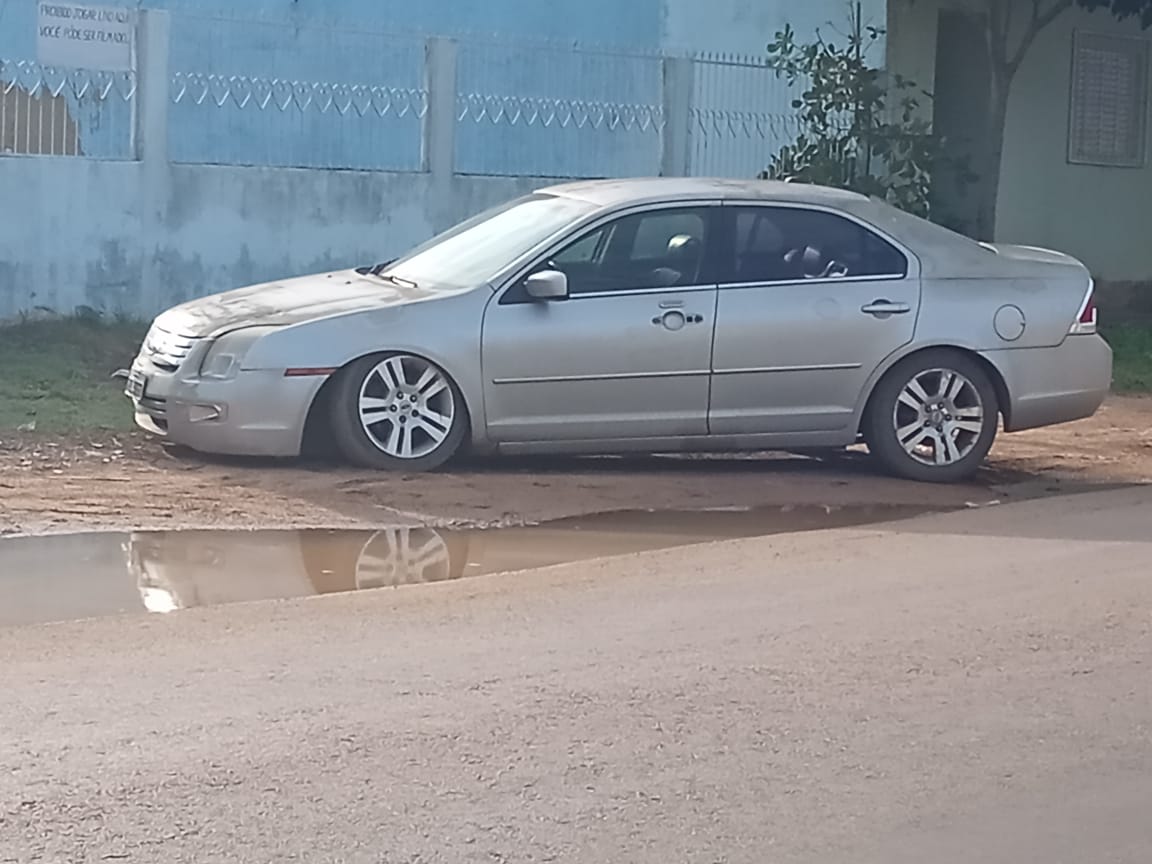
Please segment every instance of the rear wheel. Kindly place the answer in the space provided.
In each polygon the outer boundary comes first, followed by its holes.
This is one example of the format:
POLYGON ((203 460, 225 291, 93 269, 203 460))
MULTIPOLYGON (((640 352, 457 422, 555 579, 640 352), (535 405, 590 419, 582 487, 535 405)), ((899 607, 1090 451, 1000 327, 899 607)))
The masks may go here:
POLYGON ((408 353, 363 358, 343 370, 334 385, 332 401, 332 433, 341 451, 354 464, 373 469, 418 472, 433 470, 448 461, 461 447, 468 425, 466 409, 458 388, 444 371, 427 359, 408 353))
POLYGON ((988 375, 978 361, 959 352, 948 350, 933 350, 918 354, 899 363, 885 375, 874 391, 864 422, 864 433, 870 452, 890 473, 921 482, 957 482, 969 479, 977 472, 992 445, 998 430, 999 407, 996 391, 988 375))

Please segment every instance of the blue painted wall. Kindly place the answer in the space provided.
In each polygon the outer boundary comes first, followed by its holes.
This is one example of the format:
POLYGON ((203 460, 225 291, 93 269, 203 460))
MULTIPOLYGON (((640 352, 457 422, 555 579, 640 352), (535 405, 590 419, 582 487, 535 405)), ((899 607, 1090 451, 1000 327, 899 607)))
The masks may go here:
MULTIPOLYGON (((409 170, 419 169, 424 46, 424 34, 462 35, 458 82, 461 93, 474 97, 459 134, 460 169, 466 173, 589 176, 653 172, 659 151, 656 113, 660 103, 660 68, 655 59, 570 47, 609 44, 641 52, 656 52, 662 39, 662 0, 487 0, 483 4, 450 0, 257 0, 240 4, 221 0, 143 0, 118 5, 168 9, 172 15, 170 63, 180 98, 171 111, 172 157, 179 162, 409 170), (586 105, 626 105, 626 128, 607 129, 611 122, 599 106, 586 111, 586 105), (335 104, 327 107, 332 92, 319 85, 336 85, 335 104)), ((0 58, 35 59, 35 0, 0 0, 0 58)), ((126 155, 128 114, 121 106, 105 107, 100 123, 78 106, 85 153, 108 158, 126 155)))
MULTIPOLYGON (((519 0, 355 0, 134 0, 101 0, 98 4, 167 9, 177 13, 251 20, 274 20, 289 24, 315 23, 358 30, 499 34, 570 42, 574 41, 638 47, 657 48, 661 38, 661 0, 519 0)), ((0 51, 23 48, 24 53, 35 52, 34 30, 37 0, 0 0, 0 51)), ((213 52, 213 46, 203 45, 201 51, 213 52)))
MULTIPOLYGON (((457 82, 469 114, 457 127, 457 175, 517 175, 436 177, 418 172, 421 123, 412 109, 397 120, 402 100, 383 118, 371 113, 266 109, 236 104, 258 88, 233 85, 222 109, 214 103, 221 91, 205 91, 198 107, 193 86, 170 108, 170 161, 159 173, 146 163, 125 161, 130 117, 126 103, 96 112, 75 105, 86 155, 100 158, 0 156, 0 198, 21 202, 19 207, 0 208, 0 321, 42 305, 66 313, 80 305, 146 316, 180 300, 262 280, 393 257, 449 224, 555 177, 651 174, 659 167, 660 49, 729 51, 760 55, 774 25, 797 0, 290 0, 144 0, 172 12, 171 70, 177 77, 191 73, 393 87, 402 92, 423 87, 424 34, 498 33, 498 39, 461 38, 457 82), (293 166, 394 169, 389 171, 298 170, 293 166), (226 14, 250 23, 213 21, 226 14), (604 110, 613 105, 615 129, 604 110), (503 118, 484 111, 502 106, 503 118)), ((760 70, 715 65, 699 69, 697 95, 719 108, 772 113, 789 100, 760 70)), ((35 60, 35 0, 0 0, 0 59, 35 60)), ((718 145, 708 171, 746 177, 762 167, 772 141, 731 135, 701 142, 718 145)), ((805 0, 802 18, 810 24, 843 15, 844 0, 805 0)))
POLYGON ((534 178, 455 177, 448 185, 435 183, 429 174, 173 165, 159 178, 147 175, 144 163, 106 161, 69 157, 16 157, 0 158, 0 197, 21 202, 20 208, 0 207, 0 323, 41 306, 65 314, 82 306, 146 317, 189 298, 268 280, 391 259, 453 223, 541 186, 534 178))
MULTIPOLYGON (((791 26, 800 40, 807 40, 818 30, 833 40, 841 39, 838 33, 846 32, 854 0, 664 0, 661 45, 665 50, 721 52, 763 56, 767 45, 786 24, 791 26)), ((862 19, 866 26, 887 27, 887 0, 861 0, 862 19)), ((872 58, 875 63, 884 63, 883 41, 872 58)))
MULTIPOLYGON (((661 73, 657 52, 719 51, 761 58, 774 32, 790 22, 802 40, 821 27, 827 34, 844 27, 850 6, 845 0, 487 0, 249 0, 119 0, 121 5, 169 9, 172 16, 171 69, 176 78, 171 116, 171 155, 175 162, 407 171, 419 169, 425 34, 450 35, 460 38, 458 83, 463 117, 457 135, 457 168, 467 174, 598 177, 656 173, 659 164, 661 73)), ((749 114, 787 115, 794 94, 762 72, 705 65, 699 71, 696 103, 701 107, 749 114)), ((74 107, 85 154, 111 159, 129 156, 130 110, 123 104, 74 107)), ((728 135, 732 140, 696 143, 698 167, 708 173, 753 173, 762 167, 761 151, 778 147, 780 140, 728 135)), ((34 59, 35 0, 0 0, 0 57, 34 59)), ((864 17, 869 24, 884 25, 886 0, 863 0, 864 17)))

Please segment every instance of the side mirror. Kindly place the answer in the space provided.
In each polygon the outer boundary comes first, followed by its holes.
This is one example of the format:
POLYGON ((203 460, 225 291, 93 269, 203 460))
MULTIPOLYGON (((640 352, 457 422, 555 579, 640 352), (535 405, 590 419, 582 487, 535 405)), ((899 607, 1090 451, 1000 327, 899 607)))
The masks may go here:
POLYGON ((538 300, 563 300, 569 297, 568 279, 565 273, 555 270, 544 270, 532 274, 525 280, 525 290, 529 297, 538 300))

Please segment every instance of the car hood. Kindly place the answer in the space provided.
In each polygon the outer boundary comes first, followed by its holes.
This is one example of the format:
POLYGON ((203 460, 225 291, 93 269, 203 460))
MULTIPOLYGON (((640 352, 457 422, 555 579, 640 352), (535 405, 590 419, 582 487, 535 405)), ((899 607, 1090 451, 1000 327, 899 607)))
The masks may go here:
POLYGON ((326 273, 255 285, 197 299, 169 309, 156 319, 156 326, 171 333, 194 338, 219 336, 233 330, 255 326, 285 326, 348 313, 401 305, 444 296, 444 291, 396 284, 352 270, 326 273))

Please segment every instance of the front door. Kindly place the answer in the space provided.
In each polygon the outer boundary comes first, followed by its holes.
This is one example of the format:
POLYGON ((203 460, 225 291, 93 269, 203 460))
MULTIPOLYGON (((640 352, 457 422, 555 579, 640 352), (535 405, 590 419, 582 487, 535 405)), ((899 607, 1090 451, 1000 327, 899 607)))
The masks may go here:
POLYGON ((763 207, 724 207, 726 247, 721 259, 709 424, 712 434, 813 433, 843 431, 853 420, 858 400, 868 378, 884 359, 913 338, 920 294, 915 262, 882 237, 846 216, 815 209, 779 206, 763 207))
POLYGON ((652 209, 624 216, 594 228, 539 265, 565 272, 569 280, 569 299, 543 302, 529 298, 520 282, 509 287, 490 302, 484 319, 482 360, 489 436, 499 443, 608 440, 706 435, 709 379, 716 287, 707 267, 712 215, 719 208, 682 206, 652 209))

